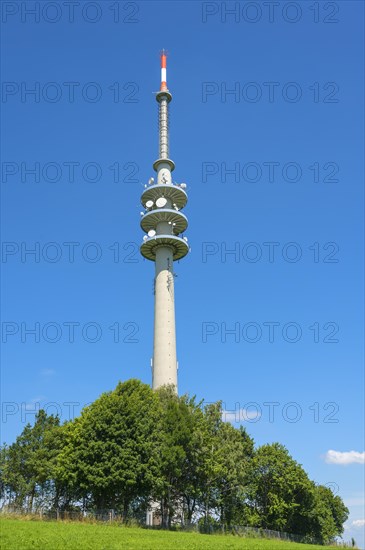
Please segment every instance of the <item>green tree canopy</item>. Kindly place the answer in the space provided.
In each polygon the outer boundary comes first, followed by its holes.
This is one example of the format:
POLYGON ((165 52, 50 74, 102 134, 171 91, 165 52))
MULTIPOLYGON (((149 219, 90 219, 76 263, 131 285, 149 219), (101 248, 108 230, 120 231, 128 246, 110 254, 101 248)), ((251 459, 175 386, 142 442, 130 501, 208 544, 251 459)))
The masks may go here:
POLYGON ((168 386, 155 391, 138 380, 133 379, 118 384, 114 390, 103 394, 81 412, 81 416, 60 426, 58 418, 39 410, 33 426, 28 424, 12 445, 2 447, 0 455, 1 494, 3 502, 32 511, 38 507, 69 510, 76 508, 87 510, 113 509, 126 517, 130 513, 143 515, 150 504, 161 513, 162 527, 171 527, 172 521, 191 522, 200 519, 203 525, 247 525, 302 535, 303 539, 329 543, 342 534, 348 511, 340 497, 333 494, 331 490, 310 480, 301 465, 292 458, 286 448, 278 443, 264 445, 255 449, 253 440, 242 426, 236 427, 222 420, 222 402, 206 405, 187 395, 177 396, 173 388, 168 386))
POLYGON ((43 409, 36 414, 34 426, 27 424, 23 431, 12 445, 3 448, 1 455, 1 469, 3 492, 5 488, 9 494, 9 501, 16 506, 26 506, 28 510, 32 510, 36 502, 42 503, 50 489, 49 485, 54 459, 58 452, 54 434, 59 427, 59 417, 47 414, 43 409))
POLYGON ((263 528, 300 534, 306 533, 306 514, 312 503, 312 485, 305 471, 289 454, 286 448, 278 443, 258 447, 250 466, 248 500, 255 524, 263 528))
POLYGON ((137 380, 132 379, 118 385, 114 391, 103 394, 92 404, 83 410, 80 418, 69 424, 67 430, 67 441, 59 456, 58 469, 58 477, 69 484, 76 490, 78 497, 89 498, 94 506, 99 509, 110 508, 122 509, 125 516, 133 499, 149 496, 156 473, 156 427, 158 420, 158 398, 149 386, 137 380))

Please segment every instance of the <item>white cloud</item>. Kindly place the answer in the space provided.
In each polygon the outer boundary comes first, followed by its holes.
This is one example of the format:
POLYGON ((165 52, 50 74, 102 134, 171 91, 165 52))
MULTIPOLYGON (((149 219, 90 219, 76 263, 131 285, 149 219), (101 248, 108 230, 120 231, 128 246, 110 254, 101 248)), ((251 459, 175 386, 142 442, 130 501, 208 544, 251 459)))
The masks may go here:
POLYGON ((325 461, 330 464, 345 465, 356 463, 361 464, 365 463, 365 452, 360 452, 354 451, 342 452, 340 451, 328 450, 325 456, 325 461))
POLYGON ((238 409, 234 410, 222 410, 222 420, 226 422, 237 423, 248 421, 254 422, 259 420, 261 413, 257 410, 248 410, 243 408, 238 409))
POLYGON ((351 525, 356 528, 360 528, 365 526, 365 519, 357 519, 359 520, 354 520, 351 525))

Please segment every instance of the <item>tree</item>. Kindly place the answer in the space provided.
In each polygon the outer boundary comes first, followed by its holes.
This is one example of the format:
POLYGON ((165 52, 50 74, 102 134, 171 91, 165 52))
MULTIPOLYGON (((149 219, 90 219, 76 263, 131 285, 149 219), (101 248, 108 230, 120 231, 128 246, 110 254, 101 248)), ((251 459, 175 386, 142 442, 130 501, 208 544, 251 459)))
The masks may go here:
POLYGON ((171 526, 172 519, 177 508, 182 513, 183 499, 187 507, 187 520, 190 521, 193 514, 198 493, 198 469, 200 453, 199 440, 199 427, 202 421, 203 414, 195 399, 187 396, 177 397, 173 387, 165 386, 156 391, 159 401, 158 446, 158 457, 157 474, 154 484, 154 496, 161 504, 161 516, 162 526, 166 528, 171 526))
POLYGON ((0 498, 5 504, 11 500, 11 492, 10 488, 8 484, 7 473, 6 471, 7 467, 6 465, 8 457, 8 445, 4 443, 0 448, 0 498))
POLYGON ((52 488, 52 462, 57 451, 54 446, 53 434, 59 427, 59 417, 47 414, 42 408, 36 415, 34 426, 27 424, 21 434, 13 444, 3 450, 2 457, 2 473, 3 483, 8 489, 11 504, 18 506, 26 506, 28 510, 32 511, 35 503, 42 504, 45 499, 51 498, 52 488))
POLYGON ((254 443, 243 427, 237 429, 222 420, 222 404, 219 402, 205 407, 204 422, 202 441, 202 451, 200 470, 201 505, 205 512, 207 522, 212 508, 220 518, 220 522, 229 526, 233 520, 236 521, 239 516, 244 504, 244 495, 247 478, 248 464, 253 455, 254 443))
POLYGON ((310 514, 310 524, 309 529, 312 536, 322 544, 330 544, 335 540, 336 536, 340 536, 344 532, 343 523, 347 520, 349 512, 342 500, 339 496, 335 496, 330 488, 321 485, 315 486, 313 483, 314 493, 314 502, 310 514))
POLYGON ((223 424, 222 417, 222 402, 216 402, 218 403, 206 405, 204 409, 204 423, 202 429, 202 459, 199 470, 200 492, 200 503, 201 507, 204 511, 205 521, 206 525, 209 520, 211 508, 218 507, 216 483, 221 476, 220 443, 220 439, 219 435, 223 424))
POLYGON ((89 499, 95 508, 100 509, 111 508, 121 510, 126 519, 132 500, 139 498, 148 498, 156 470, 156 434, 158 401, 156 395, 149 386, 137 380, 132 379, 118 385, 114 391, 104 394, 91 405, 82 411, 81 417, 70 423, 67 428, 67 441, 59 457, 58 464, 58 478, 62 480, 78 498, 89 499))
POLYGON ((220 511, 220 521, 229 527, 234 522, 239 523, 240 516, 245 506, 245 501, 248 479, 248 469, 254 450, 254 443, 242 426, 238 429, 234 428, 230 423, 223 423, 219 435, 221 452, 219 457, 220 463, 220 475, 217 481, 217 486, 219 495, 218 499, 220 511))
POLYGON ((248 502, 251 513, 257 526, 262 528, 301 534, 307 533, 308 527, 308 514, 313 502, 313 487, 307 475, 303 469, 289 454, 286 448, 278 443, 264 445, 257 450, 251 463, 249 478, 248 502))

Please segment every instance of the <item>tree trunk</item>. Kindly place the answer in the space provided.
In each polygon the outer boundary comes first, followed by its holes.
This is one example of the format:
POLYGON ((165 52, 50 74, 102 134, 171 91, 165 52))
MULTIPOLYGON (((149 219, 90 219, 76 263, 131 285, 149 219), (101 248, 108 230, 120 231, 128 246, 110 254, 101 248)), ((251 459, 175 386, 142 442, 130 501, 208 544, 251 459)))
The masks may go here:
POLYGON ((167 529, 168 528, 169 516, 168 509, 169 511, 168 504, 168 500, 165 496, 162 500, 161 504, 162 520, 162 527, 163 529, 167 529))
POLYGON ((55 495, 54 497, 52 506, 54 509, 58 509, 59 508, 60 492, 60 488, 56 485, 55 495))
POLYGON ((32 512, 33 508, 33 503, 35 496, 35 483, 32 488, 31 494, 30 495, 30 499, 28 507, 28 512, 32 512))
POLYGON ((168 511, 168 529, 171 529, 171 525, 172 519, 173 511, 170 505, 169 504, 168 511))
POLYGON ((194 498, 192 502, 191 506, 189 506, 190 502, 190 498, 189 500, 187 517, 189 525, 192 521, 192 517, 194 512, 196 503, 196 499, 194 498))
POLYGON ((124 499, 123 502, 123 513, 122 515, 123 519, 123 523, 125 523, 127 519, 128 515, 129 507, 129 503, 130 503, 129 499, 124 499))

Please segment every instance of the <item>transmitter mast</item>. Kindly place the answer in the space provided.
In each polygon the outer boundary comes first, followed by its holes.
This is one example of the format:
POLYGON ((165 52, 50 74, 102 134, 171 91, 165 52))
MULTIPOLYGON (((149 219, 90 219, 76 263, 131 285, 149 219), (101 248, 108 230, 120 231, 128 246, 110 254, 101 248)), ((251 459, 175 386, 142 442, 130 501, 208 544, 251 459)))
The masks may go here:
POLYGON ((186 183, 178 184, 172 181, 172 172, 176 166, 169 156, 169 104, 173 98, 167 86, 166 67, 166 55, 163 49, 161 56, 161 83, 160 90, 155 94, 158 105, 159 135, 159 158, 154 162, 153 167, 157 175, 157 184, 152 177, 146 185, 141 197, 141 202, 145 210, 141 215, 141 227, 145 233, 140 250, 143 257, 154 262, 155 266, 154 292, 155 296, 154 311, 154 334, 153 357, 151 362, 152 372, 152 389, 165 385, 174 385, 177 393, 177 374, 178 366, 176 352, 176 342, 173 262, 181 259, 188 254, 189 248, 186 237, 179 236, 188 227, 188 221, 186 217, 181 211, 187 203, 186 183))

